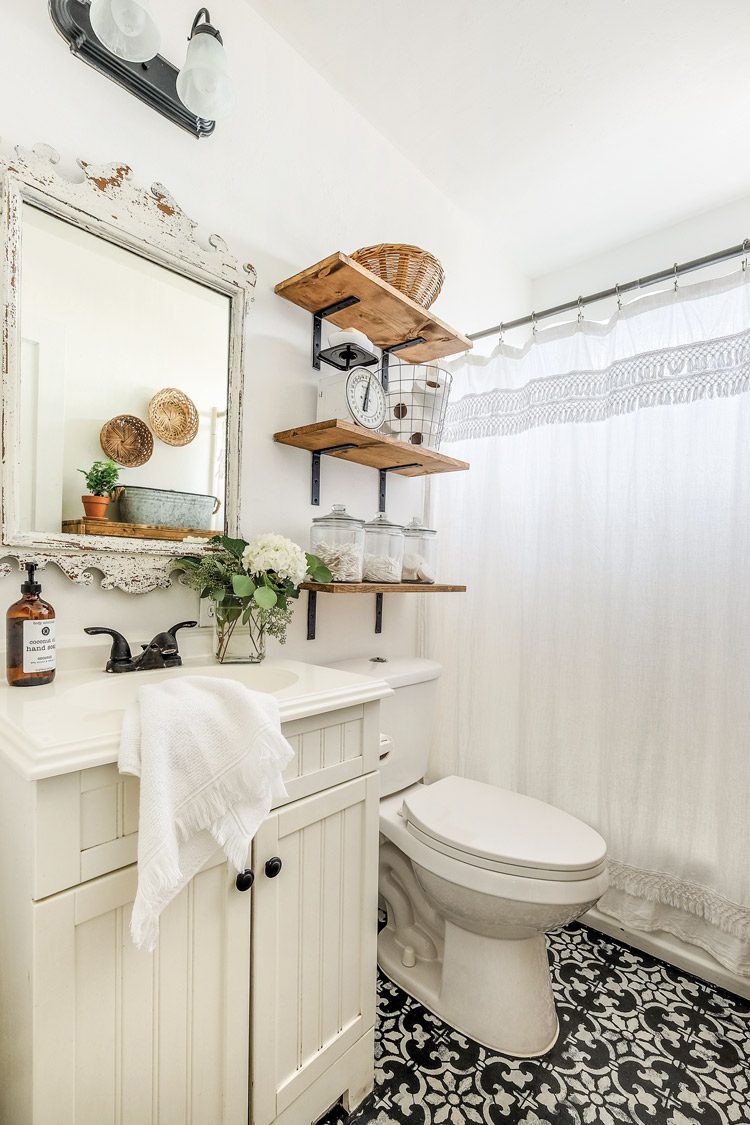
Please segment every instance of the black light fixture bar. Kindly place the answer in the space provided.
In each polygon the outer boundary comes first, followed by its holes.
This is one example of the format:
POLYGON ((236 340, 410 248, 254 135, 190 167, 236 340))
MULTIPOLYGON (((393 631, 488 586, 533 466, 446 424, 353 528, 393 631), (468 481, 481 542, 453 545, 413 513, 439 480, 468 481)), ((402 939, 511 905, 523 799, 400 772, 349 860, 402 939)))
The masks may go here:
POLYGON ((176 91, 177 68, 160 54, 147 62, 131 62, 114 55, 97 38, 91 26, 88 3, 77 0, 49 0, 50 16, 58 31, 68 43, 72 53, 198 139, 211 135, 216 123, 197 117, 183 105, 176 91))

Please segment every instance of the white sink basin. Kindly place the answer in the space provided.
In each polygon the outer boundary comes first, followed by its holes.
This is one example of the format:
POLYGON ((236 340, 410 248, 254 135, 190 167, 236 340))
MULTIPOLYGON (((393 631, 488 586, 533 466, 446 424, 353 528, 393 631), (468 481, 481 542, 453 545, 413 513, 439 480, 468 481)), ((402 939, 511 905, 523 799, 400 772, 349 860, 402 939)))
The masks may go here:
POLYGON ((53 683, 29 691, 0 686, 0 752, 27 780, 35 780, 117 761, 124 710, 134 701, 139 687, 187 675, 217 677, 238 681, 251 689, 274 695, 278 699, 281 723, 351 706, 391 694, 387 685, 369 676, 364 677, 336 669, 292 661, 275 661, 257 665, 220 665, 200 657, 176 669, 114 674, 91 668, 59 669, 53 683))
POLYGON ((73 707, 82 714, 97 714, 122 711, 135 699, 138 687, 187 675, 215 677, 237 680, 250 689, 271 694, 275 694, 293 685, 299 678, 297 673, 288 669, 261 665, 222 665, 213 664, 205 666, 183 666, 176 669, 126 673, 103 674, 95 678, 89 677, 85 683, 72 686, 61 693, 60 702, 64 707, 73 707))

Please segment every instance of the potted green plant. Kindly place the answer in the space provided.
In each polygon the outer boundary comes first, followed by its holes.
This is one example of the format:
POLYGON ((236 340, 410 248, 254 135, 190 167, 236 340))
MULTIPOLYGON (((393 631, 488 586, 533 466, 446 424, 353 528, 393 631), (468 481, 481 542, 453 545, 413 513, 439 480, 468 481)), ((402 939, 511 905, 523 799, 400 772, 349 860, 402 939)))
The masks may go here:
POLYGON ((213 599, 215 610, 215 654, 218 661, 224 663, 258 663, 264 658, 267 636, 272 636, 284 644, 292 613, 291 601, 299 597, 300 585, 308 575, 316 582, 331 582, 330 570, 315 556, 307 553, 289 539, 269 532, 248 541, 217 535, 208 540, 211 550, 200 556, 184 556, 177 561, 185 570, 184 582, 205 598, 213 599))
POLYGON ((111 458, 105 461, 95 461, 88 470, 78 469, 85 477, 88 494, 82 495, 82 501, 87 519, 107 519, 107 514, 106 510, 111 498, 111 494, 117 483, 119 476, 119 468, 111 458))

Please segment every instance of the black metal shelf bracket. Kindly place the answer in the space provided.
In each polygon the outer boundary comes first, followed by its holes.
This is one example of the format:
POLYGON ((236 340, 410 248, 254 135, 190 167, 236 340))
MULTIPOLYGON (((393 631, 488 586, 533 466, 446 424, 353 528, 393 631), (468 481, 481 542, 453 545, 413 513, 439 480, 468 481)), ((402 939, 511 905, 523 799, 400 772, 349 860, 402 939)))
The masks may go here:
POLYGON ((312 351, 312 365, 316 370, 320 370, 321 354, 322 320, 359 302, 359 297, 349 296, 318 311, 313 314, 312 351))
POLYGON ((389 367, 390 355, 395 352, 426 342, 423 336, 416 337, 390 346, 382 349, 381 370, 381 381, 384 390, 387 392, 389 383, 389 367))
POLYGON ((376 601, 375 604, 375 634, 382 634, 383 613, 383 593, 381 592, 375 594, 376 601))
POLYGON ((386 510, 386 499, 387 477, 388 473, 405 469, 421 467, 421 463, 411 463, 407 464, 401 464, 383 468, 379 470, 379 504, 378 511, 383 514, 386 510))
POLYGON ((317 593, 315 590, 308 590, 307 618, 307 640, 315 640, 316 634, 317 593))
POLYGON ((321 457, 326 454, 330 454, 356 448, 355 443, 345 443, 312 452, 311 487, 311 504, 318 507, 320 503, 320 478, 321 472, 320 467, 321 457))

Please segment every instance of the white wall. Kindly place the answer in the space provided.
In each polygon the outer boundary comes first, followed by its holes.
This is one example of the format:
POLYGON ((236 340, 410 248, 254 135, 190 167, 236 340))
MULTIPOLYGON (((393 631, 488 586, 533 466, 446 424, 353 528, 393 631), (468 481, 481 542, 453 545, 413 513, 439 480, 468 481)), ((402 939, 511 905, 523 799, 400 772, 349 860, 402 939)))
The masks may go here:
MULTIPOLYGON (((668 268, 675 262, 683 263, 741 243, 750 236, 750 195, 729 205, 696 215, 689 220, 661 229, 641 238, 619 245, 567 268, 535 278, 532 284, 532 308, 540 309, 573 299, 579 295, 599 291, 668 268)), ((689 284, 719 276, 740 268, 740 258, 726 263, 686 275, 679 284, 689 284)), ((595 320, 605 320, 616 310, 616 300, 594 304, 585 314, 595 320)), ((623 301, 637 299, 636 292, 624 296, 623 301)), ((658 291, 652 288, 643 291, 649 293, 658 291)))
MULTIPOLYGON (((272 294, 275 283, 337 249, 349 250, 377 241, 404 241, 428 246, 444 263, 448 280, 437 307, 439 316, 467 330, 498 321, 506 311, 528 305, 528 283, 509 268, 472 219, 448 201, 243 2, 224 0, 211 12, 227 44, 238 96, 236 111, 210 138, 199 143, 71 56, 50 22, 45 3, 8 4, 6 27, 0 42, 0 133, 6 141, 28 145, 41 140, 60 150, 66 168, 79 156, 95 163, 112 160, 129 162, 139 182, 162 181, 205 232, 218 231, 236 253, 256 266, 259 280, 248 332, 242 497, 244 534, 276 529, 306 544, 313 509, 309 504, 309 456, 272 443, 272 432, 315 419, 315 379, 309 362, 310 317, 272 294)), ((298 610, 285 655, 318 661, 359 653, 411 652, 415 645, 416 600, 398 596, 386 601, 384 633, 373 636, 374 598, 319 598, 318 642, 305 642, 303 604, 298 610)), ((43 578, 45 593, 57 608, 60 633, 77 637, 83 624, 111 624, 135 640, 198 611, 193 594, 181 588, 134 597, 92 588, 75 587, 51 570, 43 578)), ((330 462, 324 465, 321 512, 338 500, 369 519, 377 507, 377 478, 372 470, 330 462)), ((162 52, 179 63, 195 8, 194 0, 156 1, 155 8, 166 35, 162 52)), ((421 482, 390 480, 389 514, 404 521, 421 508, 421 482)), ((16 579, 0 582, 7 604, 18 596, 16 579)))

